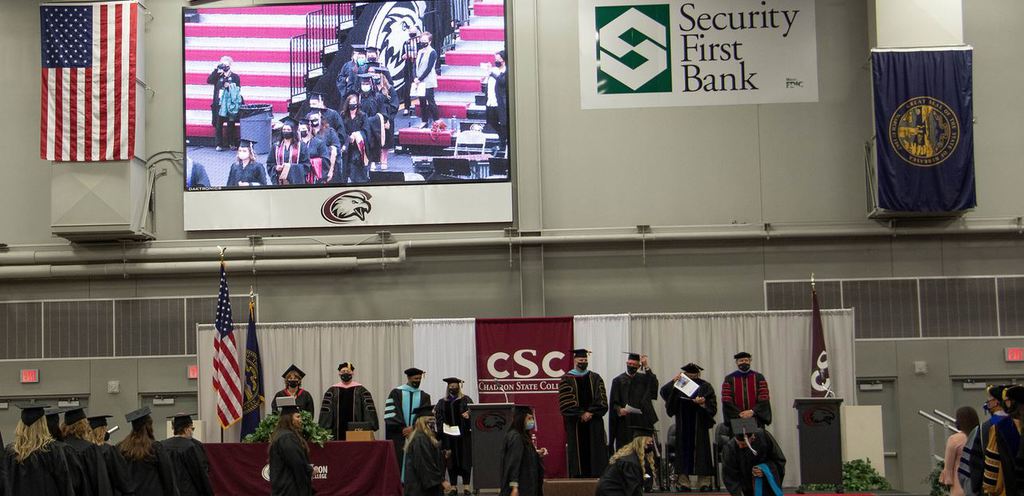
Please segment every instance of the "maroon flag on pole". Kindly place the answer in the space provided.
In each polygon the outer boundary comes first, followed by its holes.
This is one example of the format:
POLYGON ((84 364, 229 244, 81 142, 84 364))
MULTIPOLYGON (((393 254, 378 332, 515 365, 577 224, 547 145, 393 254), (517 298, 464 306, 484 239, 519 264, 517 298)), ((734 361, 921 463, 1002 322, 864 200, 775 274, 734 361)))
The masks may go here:
POLYGON ((834 395, 831 389, 831 382, 829 376, 829 365, 819 304, 816 293, 812 287, 812 320, 811 329, 812 341, 810 374, 811 374, 811 397, 830 397, 834 395))

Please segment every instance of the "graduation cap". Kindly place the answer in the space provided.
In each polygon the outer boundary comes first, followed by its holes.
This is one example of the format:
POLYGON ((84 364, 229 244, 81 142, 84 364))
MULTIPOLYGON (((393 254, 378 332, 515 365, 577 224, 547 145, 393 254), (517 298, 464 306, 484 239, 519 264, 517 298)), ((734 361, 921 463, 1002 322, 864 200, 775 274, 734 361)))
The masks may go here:
POLYGON ((405 370, 404 373, 407 377, 411 377, 424 374, 425 372, 419 368, 413 367, 405 370))
POLYGON ((294 364, 291 364, 287 370, 282 374, 282 378, 286 378, 289 373, 293 372, 297 373, 300 379, 304 378, 306 374, 294 364))
POLYGON ((240 139, 239 142, 239 147, 242 148, 246 148, 252 150, 254 147, 256 143, 255 141, 247 139, 240 139))
POLYGON ((132 423, 134 429, 136 428, 144 422, 151 414, 151 410, 149 406, 145 406, 141 408, 134 411, 130 412, 125 416, 127 421, 132 423))
POLYGON ((91 429, 95 429, 101 427, 106 427, 108 424, 107 419, 114 417, 110 415, 99 415, 95 416, 88 417, 89 424, 91 429))
POLYGON ((316 92, 312 92, 310 93, 309 94, 309 101, 323 101, 323 97, 322 93, 316 92))
POLYGON ((456 377, 447 377, 449 378, 444 378, 443 381, 450 385, 453 384, 460 384, 466 382, 456 377))
POLYGON ((584 358, 588 357, 591 352, 589 350, 585 349, 575 349, 573 350, 572 350, 574 359, 575 358, 584 358))
POLYGON ((370 53, 379 53, 379 51, 378 47, 370 45, 366 45, 365 48, 365 52, 370 53))
POLYGON ((994 385, 988 387, 987 390, 988 395, 993 399, 1002 401, 1002 395, 1003 391, 1007 387, 1004 385, 994 385))
POLYGON ((752 355, 749 353, 744 351, 738 353, 733 356, 734 360, 737 360, 747 358, 752 358, 752 355))
POLYGON ((691 362, 681 367, 682 371, 690 373, 697 374, 704 370, 703 368, 696 364, 691 362))
POLYGON ((642 356, 638 353, 630 352, 623 352, 623 353, 628 355, 626 360, 631 360, 640 361, 641 357, 642 356))
POLYGON ((87 418, 84 407, 77 407, 68 410, 64 412, 64 421, 65 425, 72 425, 87 418))
POLYGON ((65 411, 62 407, 46 407, 44 410, 45 417, 49 420, 56 417, 59 421, 59 415, 65 411))
POLYGON ((299 125, 306 125, 308 128, 310 124, 310 120, 308 118, 304 117, 298 120, 299 125))
POLYGON ((354 363, 350 362, 341 362, 338 366, 338 368, 339 372, 342 368, 349 368, 349 369, 354 371, 355 370, 354 363))
POLYGON ((286 125, 292 128, 293 131, 297 129, 298 125, 298 121, 290 116, 287 116, 279 120, 282 127, 286 125))
POLYGON ((656 429, 649 427, 632 427, 634 434, 643 436, 654 437, 657 431, 656 429))
POLYGON ((433 408, 434 409, 433 405, 427 404, 429 405, 423 405, 418 407, 413 410, 413 412, 417 417, 434 416, 433 408))
POLYGON ((295 397, 287 396, 276 398, 277 404, 280 409, 282 415, 298 413, 299 409, 296 403, 295 397))
POLYGON ((362 44, 353 44, 352 46, 351 44, 352 52, 355 54, 365 54, 367 50, 367 49, 366 45, 362 44))
POLYGON ((41 404, 28 403, 16 405, 21 411, 21 421, 24 425, 29 426, 42 418, 46 409, 50 408, 49 405, 41 404))
POLYGON ((743 439, 747 436, 755 434, 759 434, 761 430, 756 421, 752 418, 737 418, 731 420, 730 424, 734 437, 741 439, 743 439))
POLYGON ((183 413, 177 413, 166 418, 172 420, 172 430, 177 431, 185 428, 189 426, 193 425, 192 416, 197 414, 183 413))

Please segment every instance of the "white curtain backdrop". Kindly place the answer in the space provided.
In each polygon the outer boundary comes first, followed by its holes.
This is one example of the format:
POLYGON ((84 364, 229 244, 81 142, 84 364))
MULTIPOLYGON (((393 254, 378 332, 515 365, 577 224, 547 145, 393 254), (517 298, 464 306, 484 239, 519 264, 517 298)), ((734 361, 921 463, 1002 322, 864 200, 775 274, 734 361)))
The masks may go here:
MULTIPOLYGON (((405 381, 402 370, 415 365, 412 359, 413 338, 410 320, 381 321, 257 324, 263 369, 266 413, 270 411, 270 401, 274 393, 284 387, 281 375, 292 362, 307 374, 302 385, 314 398, 317 419, 323 393, 327 387, 338 382, 337 365, 343 361, 353 362, 356 366, 355 379, 369 389, 377 405, 379 422, 383 425, 383 404, 391 389, 405 381)), ((216 400, 212 386, 213 339, 215 330, 212 325, 201 325, 198 332, 199 396, 199 413, 204 425, 204 436, 210 443, 221 440, 220 426, 216 420, 216 400)), ((247 331, 245 324, 236 326, 235 334, 240 356, 244 356, 247 331)), ((240 429, 239 423, 224 431, 225 442, 238 442, 240 429)), ((377 432, 377 439, 383 439, 383 427, 377 432)))
MULTIPOLYGON (((779 442, 788 459, 785 484, 792 487, 800 483, 796 412, 792 408, 794 398, 810 396, 810 311, 786 312, 707 313, 631 315, 631 345, 650 354, 653 368, 663 384, 673 377, 682 365, 692 361, 704 367, 703 377, 713 385, 719 395, 724 376, 735 370, 733 355, 739 351, 747 351, 754 355, 753 368, 766 376, 771 394, 773 422, 769 429, 779 442)), ((852 310, 822 310, 822 315, 834 392, 848 404, 854 404, 854 319, 852 310)), ((658 402, 660 435, 663 439, 672 420, 665 413, 664 402, 658 402)), ((721 407, 717 419, 721 422, 721 407)))
MULTIPOLYGON (((612 380, 618 375, 625 371, 625 363, 627 356, 622 352, 635 351, 630 349, 630 318, 628 314, 578 316, 574 317, 574 347, 579 348, 585 348, 592 351, 589 362, 589 369, 601 375, 605 380, 606 391, 610 394, 612 380)), ((607 414, 604 418, 606 433, 608 432, 608 419, 607 414)))
POLYGON ((442 398, 446 391, 446 384, 441 381, 446 377, 458 377, 465 381, 463 385, 463 393, 471 398, 474 403, 479 403, 476 362, 475 333, 475 319, 465 318, 463 319, 425 319, 412 321, 414 359, 416 366, 427 372, 420 388, 430 394, 432 399, 436 401, 442 398))

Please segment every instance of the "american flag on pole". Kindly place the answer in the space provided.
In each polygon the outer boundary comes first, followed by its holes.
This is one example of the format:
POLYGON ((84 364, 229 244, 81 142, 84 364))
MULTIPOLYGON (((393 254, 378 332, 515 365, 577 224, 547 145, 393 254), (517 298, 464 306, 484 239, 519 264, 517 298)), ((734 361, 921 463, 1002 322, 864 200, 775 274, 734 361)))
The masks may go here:
POLYGON ((44 5, 40 7, 41 43, 41 108, 40 157, 52 161, 88 162, 131 159, 134 153, 135 121, 136 59, 138 4, 134 2, 105 2, 103 3, 44 5))
POLYGON ((242 393, 239 369, 239 357, 234 333, 229 291, 226 277, 225 262, 221 259, 220 270, 220 283, 215 323, 216 333, 214 340, 214 366, 213 386, 217 396, 217 415, 222 429, 226 429, 241 419, 242 407, 242 393))

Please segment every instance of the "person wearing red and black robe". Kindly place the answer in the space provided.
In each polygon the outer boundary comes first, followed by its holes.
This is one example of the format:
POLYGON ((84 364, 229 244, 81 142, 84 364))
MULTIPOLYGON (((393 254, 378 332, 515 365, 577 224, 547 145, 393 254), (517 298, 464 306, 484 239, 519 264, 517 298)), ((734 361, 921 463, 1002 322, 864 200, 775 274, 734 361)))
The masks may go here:
POLYGON ((772 424, 772 414, 768 384, 766 378, 760 373, 751 369, 752 357, 750 353, 741 352, 734 355, 738 370, 726 376, 721 389, 723 415, 727 426, 731 420, 739 418, 754 418, 760 428, 772 424))

